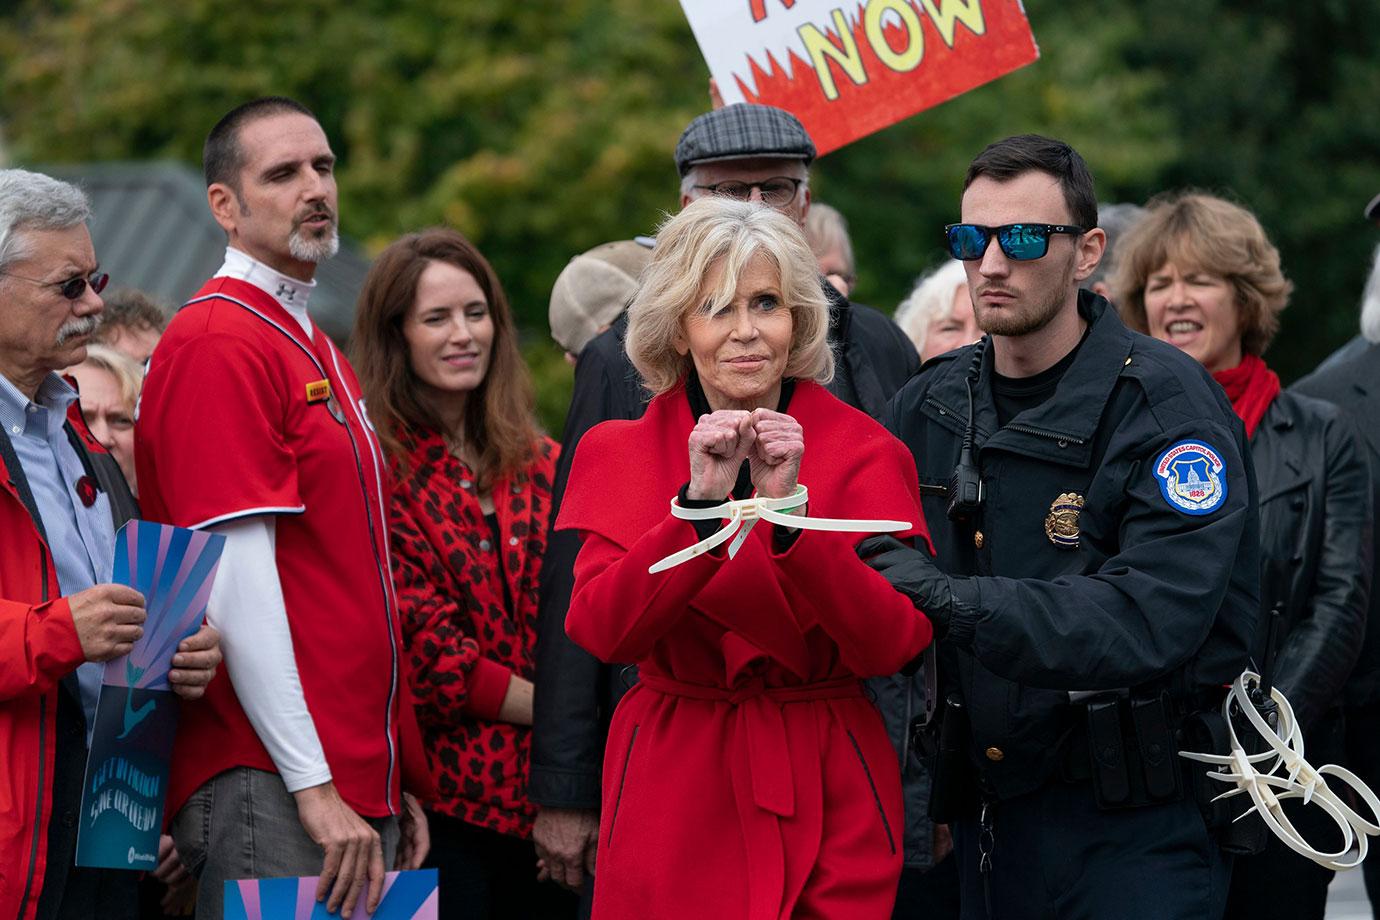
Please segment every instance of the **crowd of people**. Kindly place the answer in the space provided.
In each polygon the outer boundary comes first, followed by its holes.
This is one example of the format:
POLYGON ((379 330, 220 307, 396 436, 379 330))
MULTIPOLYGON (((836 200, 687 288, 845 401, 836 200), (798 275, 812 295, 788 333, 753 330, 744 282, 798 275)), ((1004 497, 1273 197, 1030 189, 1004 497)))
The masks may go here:
MULTIPOLYGON (((1135 205, 1098 205, 1090 168, 1068 144, 1031 134, 999 140, 973 158, 944 241, 950 258, 920 279, 892 317, 850 300, 857 264, 842 214, 810 199, 811 137, 789 112, 758 105, 722 106, 691 121, 676 147, 680 207, 649 236, 610 242, 573 257, 551 290, 550 333, 574 367, 574 393, 559 442, 539 427, 513 309, 490 262, 460 230, 438 226, 403 235, 377 256, 360 293, 347 355, 310 318, 314 272, 339 246, 335 154, 318 120, 300 102, 273 96, 239 105, 208 132, 203 161, 210 212, 228 238, 224 265, 170 317, 136 290, 105 290, 82 191, 34 171, 0 170, 0 741, 0 912, 26 920, 184 916, 219 920, 227 880, 319 875, 316 898, 345 917, 380 904, 387 870, 437 868, 441 916, 475 918, 1322 918, 1332 873, 1250 827, 1178 750, 1228 736, 1222 689, 1246 669, 1264 670, 1292 704, 1312 758, 1380 780, 1380 636, 1371 589, 1380 469, 1380 289, 1365 293, 1365 334, 1289 391, 1264 360, 1293 289, 1266 230, 1243 204, 1188 190, 1135 205), (101 669, 142 635, 144 598, 111 580, 116 529, 136 516, 225 536, 207 622, 168 662, 181 705, 157 868, 145 873, 75 866, 77 812, 101 669)), ((1336 834, 1326 813, 1289 801, 1283 813, 1323 850, 1336 834)))

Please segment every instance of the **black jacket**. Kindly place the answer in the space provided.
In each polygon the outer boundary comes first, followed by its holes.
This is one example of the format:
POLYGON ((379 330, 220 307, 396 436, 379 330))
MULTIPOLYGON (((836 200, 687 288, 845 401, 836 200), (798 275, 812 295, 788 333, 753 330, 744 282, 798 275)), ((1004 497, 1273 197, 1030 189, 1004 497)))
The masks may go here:
MULTIPOLYGON (((1292 392, 1323 399, 1340 407, 1352 422, 1366 447, 1372 486, 1372 511, 1374 520, 1380 520, 1380 345, 1371 345, 1357 352, 1349 344, 1346 349, 1349 356, 1336 361, 1331 360, 1293 386, 1292 392)), ((1380 562, 1380 554, 1375 554, 1372 563, 1372 590, 1369 598, 1365 636, 1359 657, 1345 688, 1344 701, 1347 706, 1369 706, 1380 704, 1380 590, 1375 590, 1375 565, 1380 562)))
MULTIPOLYGON (((946 518, 947 487, 967 424, 967 384, 974 345, 932 360, 892 401, 888 425, 910 447, 917 461, 925 512, 942 570, 969 578, 958 582, 949 636, 941 645, 941 679, 964 698, 971 721, 973 762, 989 790, 1004 800, 1038 788, 1056 774, 1078 719, 1069 692, 1162 688, 1181 701, 1232 681, 1244 667, 1258 618, 1258 544, 1255 486, 1242 426, 1219 388, 1199 364, 1172 346, 1129 331, 1104 300, 1083 290, 1077 306, 1090 327, 1078 352, 1049 399, 999 427, 991 389, 993 355, 988 348, 975 384, 975 444, 986 492, 984 505, 972 523, 956 524, 946 518), (1174 485, 1156 475, 1195 444, 1209 448, 1223 464, 1217 474, 1198 469, 1211 484, 1193 514, 1171 504, 1174 485)), ((1184 467, 1178 481, 1187 490, 1193 480, 1184 467)))
MULTIPOLYGON (((1279 604, 1283 617, 1277 642, 1274 682, 1287 696, 1302 727, 1308 731, 1329 708, 1338 704, 1345 683, 1362 649, 1372 572, 1372 500, 1368 464, 1353 429, 1337 407, 1312 398, 1284 392, 1270 405, 1250 442, 1259 490, 1262 610, 1269 611, 1279 604)), ((1261 663, 1263 649, 1257 648, 1253 657, 1261 663)), ((1264 629, 1256 640, 1263 646, 1264 629)))
MULTIPOLYGON (((581 541, 573 531, 553 531, 541 575, 529 797, 540 806, 598 809, 604 745, 613 708, 634 679, 630 669, 603 665, 565 636, 564 623, 573 585, 573 566, 581 541)), ((850 303, 826 284, 823 288, 830 299, 830 339, 837 357, 835 379, 829 388, 838 397, 878 418, 892 394, 918 370, 919 360, 913 345, 887 317, 872 308, 850 303)), ((610 419, 640 418, 649 399, 622 347, 628 321, 625 313, 607 330, 594 338, 579 356, 571 405, 567 416, 552 502, 552 522, 557 516, 578 441, 594 425, 610 419)))

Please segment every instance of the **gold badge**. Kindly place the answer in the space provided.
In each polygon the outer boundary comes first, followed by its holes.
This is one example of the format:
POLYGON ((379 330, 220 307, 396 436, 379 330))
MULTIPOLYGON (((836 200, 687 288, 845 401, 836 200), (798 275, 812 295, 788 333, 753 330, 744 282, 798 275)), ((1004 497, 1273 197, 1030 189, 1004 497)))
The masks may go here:
POLYGON ((306 384, 306 400, 308 404, 312 404, 329 400, 331 393, 330 383, 328 379, 321 379, 321 380, 310 382, 306 384))
POLYGON ((1044 522, 1044 530, 1049 540, 1057 547, 1070 549, 1079 547, 1080 537, 1079 515, 1085 503, 1084 497, 1076 493, 1062 493, 1054 500, 1044 522))

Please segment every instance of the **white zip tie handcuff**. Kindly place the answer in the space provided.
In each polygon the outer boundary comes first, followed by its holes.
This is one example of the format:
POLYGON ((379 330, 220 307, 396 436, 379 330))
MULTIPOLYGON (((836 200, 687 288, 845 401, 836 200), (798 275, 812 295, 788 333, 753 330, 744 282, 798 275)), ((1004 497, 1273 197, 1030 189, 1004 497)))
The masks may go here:
POLYGON ((1221 707, 1229 728, 1231 753, 1226 755, 1179 751, 1187 759, 1221 767, 1206 774, 1209 778, 1236 786, 1215 798, 1213 802, 1247 793, 1254 802, 1235 821, 1257 812, 1269 828, 1288 848, 1324 867, 1335 870, 1354 868, 1367 856, 1369 836, 1380 835, 1380 825, 1359 816, 1326 783, 1329 775, 1349 786, 1370 810, 1373 818, 1380 819, 1380 800, 1360 778, 1346 768, 1330 764, 1315 769, 1304 758, 1304 743, 1289 702, 1277 688, 1271 689, 1271 697, 1278 705, 1279 729, 1272 729, 1249 699, 1249 683, 1260 681, 1260 675, 1248 670, 1235 680, 1221 707), (1335 852, 1321 852, 1310 846, 1284 814, 1282 801, 1300 797, 1305 805, 1315 804, 1328 814, 1342 831, 1343 845, 1335 852), (1233 703, 1242 712, 1269 747, 1259 754, 1248 754, 1238 738, 1232 718, 1233 703), (1347 858, 1355 845, 1355 857, 1347 858), (1263 772, 1257 766, 1268 762, 1263 772))
POLYGON ((778 498, 758 496, 740 500, 731 500, 706 508, 684 508, 673 498, 670 503, 672 516, 685 520, 711 520, 728 518, 724 527, 709 537, 669 555, 650 566, 647 573, 652 574, 664 571, 712 550, 727 541, 732 540, 727 550, 728 558, 734 558, 758 520, 762 519, 779 526, 809 530, 844 532, 889 533, 909 529, 912 525, 904 521, 813 518, 790 513, 808 503, 808 489, 799 483, 794 494, 778 498))

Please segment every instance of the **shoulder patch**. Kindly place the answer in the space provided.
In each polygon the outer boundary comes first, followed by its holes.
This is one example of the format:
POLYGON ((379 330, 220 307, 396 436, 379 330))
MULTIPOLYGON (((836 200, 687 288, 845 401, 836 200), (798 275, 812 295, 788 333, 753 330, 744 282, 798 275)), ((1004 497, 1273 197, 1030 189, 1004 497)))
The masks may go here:
POLYGON ((1166 502, 1175 509, 1190 515, 1203 515, 1213 512, 1223 504, 1227 495, 1227 485, 1224 462, 1216 451, 1202 441, 1185 440, 1176 443, 1161 454, 1154 463, 1153 471, 1166 502))

